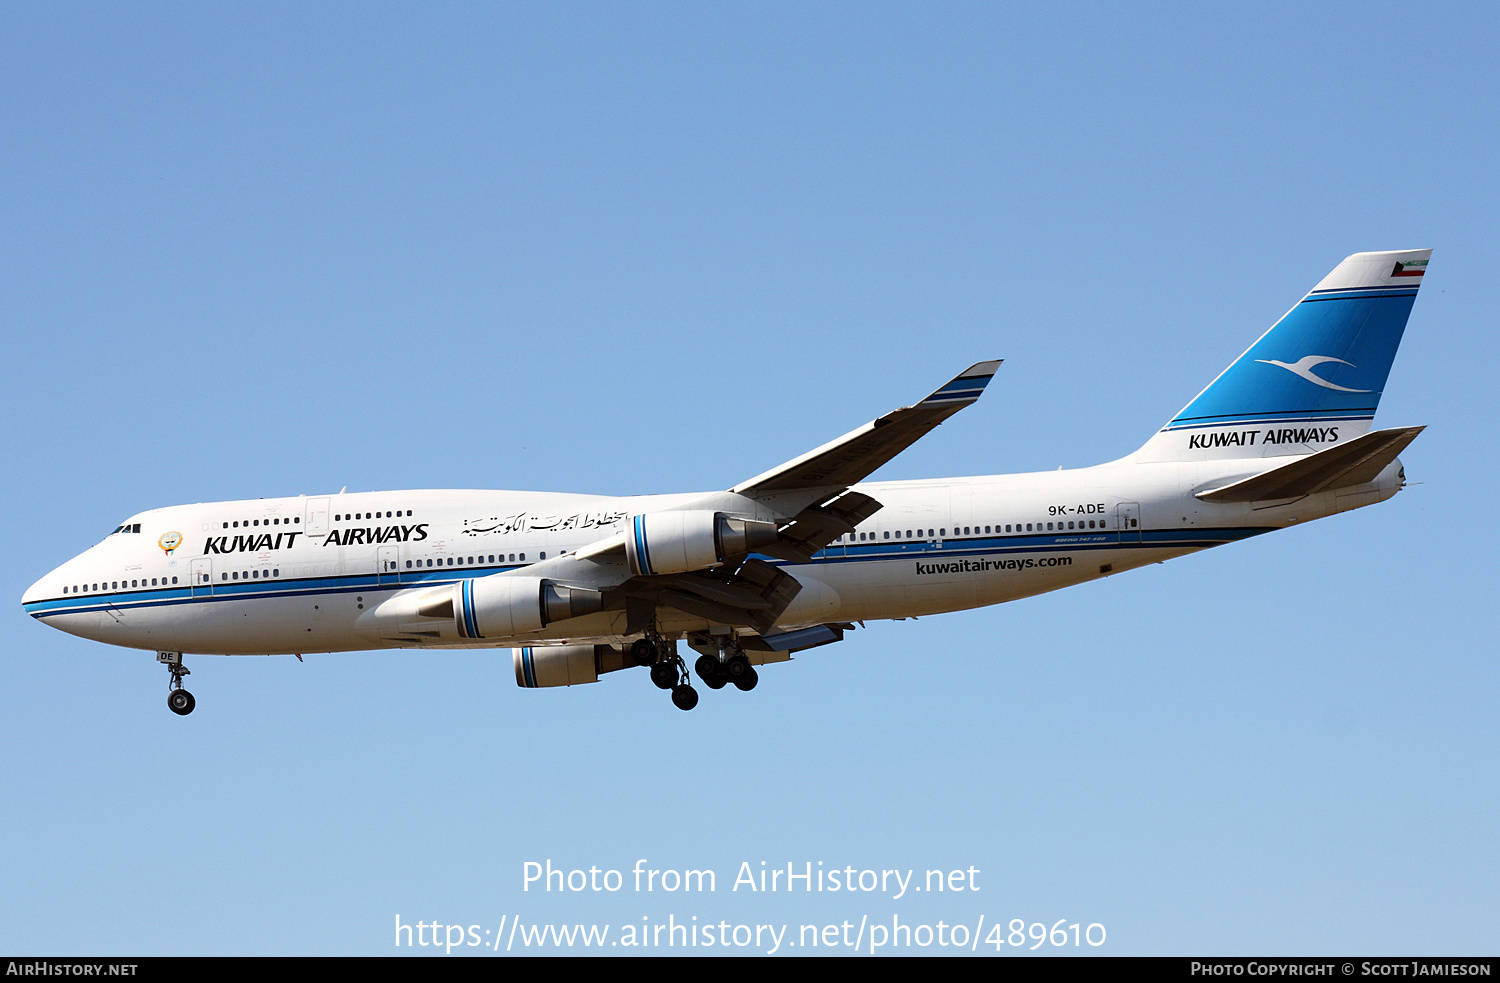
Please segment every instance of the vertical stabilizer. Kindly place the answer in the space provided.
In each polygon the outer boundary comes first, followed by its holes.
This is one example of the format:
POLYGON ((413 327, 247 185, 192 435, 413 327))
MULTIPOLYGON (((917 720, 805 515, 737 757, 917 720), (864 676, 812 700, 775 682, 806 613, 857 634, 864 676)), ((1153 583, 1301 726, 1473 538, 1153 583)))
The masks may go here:
POLYGON ((1133 456, 1136 461, 1177 461, 1310 454, 1368 432, 1430 256, 1431 249, 1356 253, 1342 262, 1133 456))

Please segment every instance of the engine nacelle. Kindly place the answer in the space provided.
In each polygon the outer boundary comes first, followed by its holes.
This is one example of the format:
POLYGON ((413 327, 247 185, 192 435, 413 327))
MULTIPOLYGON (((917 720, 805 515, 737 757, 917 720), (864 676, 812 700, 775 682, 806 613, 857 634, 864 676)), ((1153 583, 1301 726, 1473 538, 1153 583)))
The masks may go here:
POLYGON ((715 512, 694 510, 651 513, 632 516, 626 537, 626 551, 630 570, 637 576, 678 573, 708 568, 776 541, 777 525, 771 522, 734 518, 715 512))
POLYGON ((505 638, 533 634, 549 624, 598 612, 604 607, 600 591, 562 585, 540 578, 510 575, 496 575, 460 581, 444 591, 437 593, 417 607, 422 617, 453 619, 461 639, 505 638))
POLYGON ((570 646, 529 646, 512 649, 517 685, 523 688, 566 686, 597 682, 599 674, 625 668, 627 663, 625 653, 619 648, 608 645, 574 645, 570 646))

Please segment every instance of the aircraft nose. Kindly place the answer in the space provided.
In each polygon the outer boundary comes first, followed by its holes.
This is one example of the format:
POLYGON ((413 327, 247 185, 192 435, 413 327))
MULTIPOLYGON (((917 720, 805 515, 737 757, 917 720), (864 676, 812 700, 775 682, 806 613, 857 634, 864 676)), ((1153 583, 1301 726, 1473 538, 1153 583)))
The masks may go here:
POLYGON ((67 581, 71 560, 48 573, 30 586, 23 594, 21 601, 24 608, 30 613, 33 605, 47 598, 56 597, 63 593, 63 586, 67 581))
POLYGON ((58 582, 55 571, 50 573, 31 585, 23 594, 21 601, 23 608, 29 610, 30 606, 49 594, 48 585, 58 582))

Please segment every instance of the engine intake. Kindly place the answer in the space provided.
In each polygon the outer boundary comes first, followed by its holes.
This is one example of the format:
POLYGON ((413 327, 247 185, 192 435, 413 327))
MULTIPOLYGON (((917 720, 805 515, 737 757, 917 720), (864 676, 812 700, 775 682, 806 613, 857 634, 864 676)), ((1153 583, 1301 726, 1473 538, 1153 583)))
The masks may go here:
POLYGON ((777 525, 771 522, 734 518, 715 512, 694 510, 651 513, 633 516, 626 537, 626 551, 630 570, 637 576, 679 573, 715 566, 732 557, 744 555, 777 540, 777 525))

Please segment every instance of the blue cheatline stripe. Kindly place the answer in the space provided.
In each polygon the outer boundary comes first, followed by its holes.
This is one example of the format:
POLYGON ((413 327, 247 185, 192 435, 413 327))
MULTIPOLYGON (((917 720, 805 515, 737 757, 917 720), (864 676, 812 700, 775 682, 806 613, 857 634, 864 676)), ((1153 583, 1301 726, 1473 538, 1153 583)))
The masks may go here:
MULTIPOLYGON (((71 613, 96 612, 111 609, 124 611, 180 603, 314 596, 361 591, 369 592, 392 591, 457 583, 460 578, 451 576, 458 570, 445 568, 440 572, 435 568, 430 571, 408 571, 401 574, 402 580, 381 582, 377 574, 330 575, 321 577, 281 578, 268 581, 221 583, 194 596, 188 587, 153 589, 71 595, 26 603, 22 609, 36 617, 71 613)), ((524 568, 523 563, 496 567, 465 567, 463 573, 490 571, 497 573, 524 568)))
MULTIPOLYGON (((885 541, 836 547, 816 554, 813 564, 797 564, 771 557, 760 557, 777 566, 809 568, 818 564, 925 559, 985 553, 1020 553, 1157 548, 1198 548, 1224 544, 1282 528, 1269 527, 1208 528, 1141 531, 1142 542, 1120 542, 1117 530, 1038 533, 959 538, 945 537, 942 548, 928 548, 926 540, 885 541)), ((30 602, 23 609, 36 618, 112 610, 126 612, 150 608, 235 601, 323 596, 336 593, 389 592, 441 585, 423 579, 397 583, 375 584, 374 574, 240 585, 251 590, 231 592, 216 589, 215 594, 192 596, 188 589, 134 592, 135 600, 123 600, 117 595, 79 596, 77 604, 72 597, 30 602)), ((467 607, 473 603, 466 594, 463 604, 467 607)))
POLYGON ((523 674, 528 688, 537 688, 537 684, 533 656, 533 651, 532 647, 522 647, 522 656, 523 674))
MULTIPOLYGON (((323 584, 336 585, 329 589, 343 590, 353 585, 364 585, 379 589, 453 583, 462 578, 451 576, 460 572, 464 575, 497 573, 520 569, 530 564, 515 563, 466 565, 461 568, 411 569, 398 574, 382 573, 296 577, 285 576, 254 581, 236 581, 197 585, 199 596, 205 598, 211 593, 216 596, 255 597, 265 596, 268 589, 274 594, 283 593, 286 584, 299 584, 305 586, 323 584)), ((136 588, 73 594, 48 599, 44 602, 33 602, 23 607, 28 611, 37 603, 96 607, 102 604, 127 604, 139 600, 191 596, 193 585, 172 587, 136 588)))
MULTIPOLYGON (((1271 531, 1280 527, 1241 527, 1141 531, 1142 541, 1119 542, 1119 532, 1114 530, 1062 532, 946 539, 941 549, 928 548, 924 540, 893 541, 834 547, 847 551, 841 555, 825 552, 815 555, 815 562, 842 563, 902 560, 930 560, 945 557, 1001 554, 1053 553, 1083 550, 1131 550, 1145 548, 1200 548, 1226 544, 1271 531)), ((795 567, 786 561, 764 557, 773 565, 795 567)))

